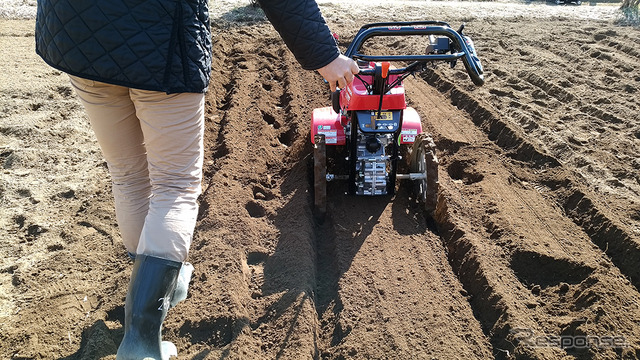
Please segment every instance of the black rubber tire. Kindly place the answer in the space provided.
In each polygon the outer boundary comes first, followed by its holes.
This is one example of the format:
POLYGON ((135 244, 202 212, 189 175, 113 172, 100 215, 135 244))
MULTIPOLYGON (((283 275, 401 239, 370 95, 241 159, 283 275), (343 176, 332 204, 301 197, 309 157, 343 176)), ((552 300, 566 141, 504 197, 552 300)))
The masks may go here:
POLYGON ((317 221, 321 223, 324 221, 326 214, 327 201, 326 158, 326 152, 325 135, 316 135, 314 139, 314 157, 313 155, 314 163, 314 215, 317 221))
POLYGON ((438 200, 439 185, 438 176, 438 160, 436 154, 436 148, 435 144, 430 136, 424 133, 417 136, 411 151, 409 164, 411 173, 421 173, 426 172, 426 180, 414 180, 414 193, 419 202, 422 204, 427 215, 432 216, 436 208, 438 200))

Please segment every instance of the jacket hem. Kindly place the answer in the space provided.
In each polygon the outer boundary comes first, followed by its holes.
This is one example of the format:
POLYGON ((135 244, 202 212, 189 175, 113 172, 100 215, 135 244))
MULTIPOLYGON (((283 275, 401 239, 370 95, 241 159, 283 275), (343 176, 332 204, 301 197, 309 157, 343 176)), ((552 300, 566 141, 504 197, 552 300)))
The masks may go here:
POLYGON ((165 92, 166 94, 181 93, 204 93, 207 91, 207 87, 202 89, 176 88, 172 88, 168 89, 159 87, 141 85, 124 81, 115 80, 87 74, 80 72, 73 71, 57 64, 48 61, 37 49, 36 52, 43 60, 46 63, 50 66, 65 73, 90 80, 97 81, 109 84, 142 90, 150 91, 165 92))

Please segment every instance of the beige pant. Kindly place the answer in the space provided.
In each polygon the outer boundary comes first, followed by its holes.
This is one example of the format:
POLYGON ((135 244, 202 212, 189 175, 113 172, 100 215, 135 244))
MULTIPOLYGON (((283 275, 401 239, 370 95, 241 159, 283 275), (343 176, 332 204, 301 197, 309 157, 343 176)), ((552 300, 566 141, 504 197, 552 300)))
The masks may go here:
POLYGON ((117 219, 126 249, 131 253, 151 255, 181 262, 186 259, 191 241, 198 211, 197 199, 201 191, 204 119, 204 94, 198 93, 167 94, 162 92, 140 90, 113 85, 71 76, 71 83, 85 108, 106 161, 112 178, 117 219))

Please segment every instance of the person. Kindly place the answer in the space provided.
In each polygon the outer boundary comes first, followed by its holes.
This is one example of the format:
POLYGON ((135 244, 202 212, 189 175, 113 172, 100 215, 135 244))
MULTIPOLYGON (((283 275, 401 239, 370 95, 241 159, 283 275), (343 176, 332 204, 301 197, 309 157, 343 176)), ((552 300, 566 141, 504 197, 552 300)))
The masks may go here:
MULTIPOLYGON (((125 248, 135 260, 125 302, 125 333, 117 352, 116 360, 139 359, 166 359, 177 354, 175 345, 161 340, 161 328, 168 309, 184 299, 193 267, 186 262, 198 211, 197 199, 201 191, 204 121, 204 95, 210 78, 212 49, 207 0, 123 0, 106 2, 97 0, 39 0, 37 4, 36 31, 36 51, 47 64, 69 74, 71 84, 84 107, 108 166, 112 181, 117 220, 125 248)), ((303 68, 318 71, 329 83, 332 91, 351 82, 358 68, 354 61, 341 55, 315 0, 261 0, 260 4, 268 18, 303 68)))

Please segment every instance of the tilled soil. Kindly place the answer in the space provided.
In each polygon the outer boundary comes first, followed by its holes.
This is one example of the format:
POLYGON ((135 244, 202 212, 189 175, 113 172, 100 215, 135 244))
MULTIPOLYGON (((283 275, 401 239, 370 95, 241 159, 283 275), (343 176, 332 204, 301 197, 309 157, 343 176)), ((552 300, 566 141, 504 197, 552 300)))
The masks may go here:
MULTIPOLYGON (((487 83, 475 89, 460 65, 452 70, 443 64, 405 82, 407 99, 437 143, 441 199, 434 218, 427 218, 412 196, 410 184, 401 183, 395 197, 346 197, 344 184, 330 183, 327 221, 317 224, 312 213, 310 114, 314 108, 328 106, 328 88, 317 74, 301 70, 275 32, 251 6, 219 13, 214 30, 213 78, 207 95, 205 180, 198 222, 189 260, 196 266, 188 298, 168 314, 163 336, 176 344, 183 359, 406 359, 511 358, 534 359, 636 359, 640 357, 640 111, 638 102, 640 37, 638 29, 615 26, 609 8, 484 3, 457 9, 446 3, 405 1, 394 6, 392 20, 429 19, 447 20, 455 27, 464 20, 484 62, 487 83)), ((3 244, 0 263, 0 357, 16 359, 113 359, 122 336, 123 306, 130 267, 117 231, 106 169, 83 114, 64 74, 48 68, 33 55, 33 20, 2 22, 3 77, 0 153, 4 168, 1 185, 3 244)), ((362 23, 391 19, 375 1, 371 13, 342 4, 323 3, 322 10, 344 49, 362 23)), ((405 51, 402 42, 391 42, 384 51, 405 51)))

